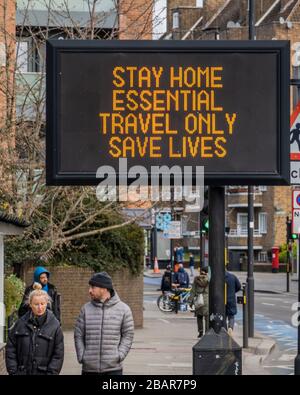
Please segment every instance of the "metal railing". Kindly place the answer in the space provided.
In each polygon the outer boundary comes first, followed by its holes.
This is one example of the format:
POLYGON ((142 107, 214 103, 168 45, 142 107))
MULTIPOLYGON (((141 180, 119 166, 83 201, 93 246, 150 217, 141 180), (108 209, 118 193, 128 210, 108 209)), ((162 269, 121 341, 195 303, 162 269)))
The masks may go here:
MULTIPOLYGON (((246 229, 230 229, 229 236, 230 237, 247 237, 248 235, 248 230, 246 229)), ((255 229, 257 230, 254 230, 254 237, 262 237, 262 234, 260 230, 259 229, 255 229)))

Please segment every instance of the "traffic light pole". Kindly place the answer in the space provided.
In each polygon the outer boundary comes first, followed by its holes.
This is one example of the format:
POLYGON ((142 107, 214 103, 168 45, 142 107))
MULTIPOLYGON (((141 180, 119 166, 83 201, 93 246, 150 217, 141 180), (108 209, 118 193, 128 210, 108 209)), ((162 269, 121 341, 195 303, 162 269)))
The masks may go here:
POLYGON ((286 270, 286 291, 287 293, 290 292, 290 242, 292 238, 292 221, 291 221, 288 216, 286 219, 286 231, 287 229, 286 235, 287 251, 286 270))
POLYGON ((204 264, 203 259, 203 249, 202 251, 203 244, 202 239, 203 241, 202 226, 202 218, 201 211, 199 215, 199 219, 200 225, 199 223, 200 240, 199 258, 199 268, 203 268, 204 264))
POLYGON ((248 195, 248 274, 247 278, 248 290, 248 311, 249 317, 248 321, 249 327, 248 334, 249 332, 249 337, 254 337, 254 273, 254 266, 253 241, 254 219, 253 196, 253 186, 249 186, 248 195))
POLYGON ((294 374, 296 375, 300 375, 300 324, 299 320, 300 314, 300 270, 300 248, 298 248, 298 321, 297 319, 298 325, 298 329, 297 327, 298 335, 298 346, 297 355, 295 359, 295 364, 294 368, 295 368, 294 374))
POLYGON ((209 297, 210 307, 209 312, 210 316, 209 320, 210 328, 213 328, 216 333, 220 332, 221 328, 225 326, 225 305, 224 301, 225 293, 225 264, 224 260, 225 236, 225 200, 224 187, 210 187, 209 194, 209 259, 211 271, 211 278, 209 290, 210 298, 209 297))

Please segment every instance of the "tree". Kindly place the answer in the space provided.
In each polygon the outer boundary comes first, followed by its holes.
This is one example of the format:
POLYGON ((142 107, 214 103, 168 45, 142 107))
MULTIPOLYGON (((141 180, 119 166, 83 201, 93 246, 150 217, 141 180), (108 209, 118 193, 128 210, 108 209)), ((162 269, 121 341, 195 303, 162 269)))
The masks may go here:
MULTIPOLYGON (((140 218, 136 217, 125 218, 122 212, 125 205, 111 202, 101 203, 96 198, 95 187, 45 187, 45 41, 50 38, 79 39, 114 39, 126 34, 126 21, 133 21, 133 15, 137 15, 138 9, 137 2, 141 8, 139 18, 139 29, 135 29, 136 39, 149 35, 149 22, 151 18, 152 2, 147 0, 143 2, 111 1, 111 9, 101 13, 101 7, 107 3, 100 0, 89 0, 86 4, 86 20, 80 19, 67 0, 42 0, 38 2, 45 11, 46 23, 33 25, 29 22, 36 3, 32 0, 24 1, 18 12, 24 23, 15 26, 15 2, 10 0, 2 0, 1 5, 0 37, 5 59, 4 65, 1 69, 0 106, 1 117, 0 170, 1 179, 0 196, 0 208, 26 220, 31 224, 23 236, 11 238, 6 249, 6 256, 9 262, 28 260, 32 261, 41 260, 47 263, 60 257, 66 259, 67 252, 74 257, 75 252, 84 251, 87 247, 92 248, 91 243, 96 246, 102 238, 102 247, 105 233, 106 243, 114 236, 121 238, 124 246, 126 238, 130 240, 131 234, 137 234, 137 229, 131 225, 140 218), (106 22, 108 17, 114 18, 113 23, 107 29, 106 22), (31 74, 25 72, 35 72, 31 74)), ((146 208, 151 210, 151 204, 147 203, 146 208)), ((144 202, 140 202, 138 206, 145 207, 144 202)), ((139 234, 140 250, 143 248, 139 234)), ((127 28, 133 30, 129 22, 127 28)))

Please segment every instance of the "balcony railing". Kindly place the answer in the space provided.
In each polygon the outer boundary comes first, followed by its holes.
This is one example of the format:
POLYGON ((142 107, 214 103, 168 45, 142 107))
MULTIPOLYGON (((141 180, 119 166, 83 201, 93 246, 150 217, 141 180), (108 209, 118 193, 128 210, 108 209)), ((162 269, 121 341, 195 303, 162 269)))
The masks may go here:
MULTIPOLYGON (((248 235, 248 230, 246 229, 230 229, 229 236, 230 237, 247 237, 248 235)), ((255 229, 254 232, 254 237, 262 237, 262 234, 260 230, 259 229, 255 229)))
MULTIPOLYGON (((248 194, 248 187, 246 186, 228 186, 227 189, 227 194, 248 194)), ((254 186, 254 193, 257 194, 262 194, 262 192, 266 192, 267 190, 268 189, 264 186, 254 186)))

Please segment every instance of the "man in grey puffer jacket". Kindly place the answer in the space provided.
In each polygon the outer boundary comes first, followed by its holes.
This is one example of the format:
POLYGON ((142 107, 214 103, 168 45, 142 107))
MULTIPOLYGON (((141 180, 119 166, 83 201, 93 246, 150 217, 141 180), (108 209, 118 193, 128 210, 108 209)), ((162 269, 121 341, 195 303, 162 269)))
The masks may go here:
POLYGON ((129 306, 122 302, 113 287, 111 277, 105 272, 94 274, 89 282, 89 293, 92 300, 84 305, 76 322, 74 336, 78 362, 82 365, 82 375, 122 375, 122 363, 129 351, 133 342, 134 328, 132 313, 129 306))

